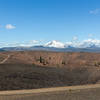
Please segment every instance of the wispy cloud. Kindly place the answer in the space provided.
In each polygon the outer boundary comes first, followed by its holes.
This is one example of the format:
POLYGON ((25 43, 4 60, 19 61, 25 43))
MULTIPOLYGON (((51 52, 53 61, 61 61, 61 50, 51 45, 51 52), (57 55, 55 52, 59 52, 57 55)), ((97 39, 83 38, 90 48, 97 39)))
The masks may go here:
POLYGON ((95 15, 100 13, 100 8, 96 8, 98 9, 90 10, 89 12, 90 14, 94 14, 95 15))
POLYGON ((95 36, 92 34, 88 34, 88 35, 89 38, 93 38, 95 36))
POLYGON ((11 24, 8 24, 4 27, 7 29, 15 29, 17 27, 11 24))
POLYGON ((40 42, 37 40, 32 40, 28 43, 33 44, 38 44, 40 42))
POLYGON ((36 45, 40 45, 40 41, 36 40, 32 40, 28 41, 18 42, 7 43, 3 42, 0 42, 0 48, 3 47, 18 47, 16 46, 28 47, 36 45))
POLYGON ((74 36, 72 40, 74 41, 78 40, 78 37, 76 36, 74 36))

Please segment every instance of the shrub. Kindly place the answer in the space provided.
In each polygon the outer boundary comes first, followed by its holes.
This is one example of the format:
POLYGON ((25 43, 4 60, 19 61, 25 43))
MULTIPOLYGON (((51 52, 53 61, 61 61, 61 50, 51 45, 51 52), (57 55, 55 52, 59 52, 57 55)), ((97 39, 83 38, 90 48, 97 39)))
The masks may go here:
POLYGON ((43 59, 40 55, 40 60, 39 58, 41 64, 42 62, 43 64, 43 59))
POLYGON ((65 65, 66 64, 65 61, 62 61, 62 64, 65 65))
POLYGON ((96 66, 100 66, 100 62, 95 62, 94 65, 96 66))

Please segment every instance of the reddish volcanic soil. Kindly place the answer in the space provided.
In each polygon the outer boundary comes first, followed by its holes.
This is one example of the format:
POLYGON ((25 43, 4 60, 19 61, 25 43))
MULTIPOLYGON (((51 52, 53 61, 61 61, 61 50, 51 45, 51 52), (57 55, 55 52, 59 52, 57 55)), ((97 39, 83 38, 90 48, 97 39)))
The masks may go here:
POLYGON ((100 54, 98 53, 82 53, 84 52, 78 53, 71 53, 55 52, 37 51, 20 51, 16 52, 0 52, 0 90, 11 90, 26 89, 43 88, 47 87, 64 86, 75 85, 92 84, 99 83, 100 81, 100 54))
POLYGON ((100 59, 100 53, 69 53, 53 52, 37 51, 21 51, 19 52, 1 52, 0 55, 0 62, 1 62, 8 57, 8 59, 3 63, 10 64, 17 64, 15 63, 19 64, 17 63, 26 64, 34 64, 44 66, 48 66, 52 67, 50 66, 61 67, 80 67, 93 66, 97 64, 98 64, 98 68, 99 67, 100 59), (42 61, 40 63, 40 59, 41 57, 42 61))

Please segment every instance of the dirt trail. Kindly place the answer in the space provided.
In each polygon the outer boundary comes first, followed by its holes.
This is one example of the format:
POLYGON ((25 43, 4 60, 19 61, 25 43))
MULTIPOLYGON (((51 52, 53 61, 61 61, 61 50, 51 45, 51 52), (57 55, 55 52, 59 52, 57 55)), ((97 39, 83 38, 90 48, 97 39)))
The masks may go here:
POLYGON ((51 88, 47 88, 37 89, 23 90, 18 90, 6 91, 2 91, 1 90, 0 95, 6 95, 4 94, 8 95, 21 94, 28 94, 33 93, 31 94, 45 93, 56 92, 67 91, 71 91, 80 90, 89 89, 100 88, 100 84, 97 84, 93 85, 87 85, 73 86, 59 87, 51 88))
POLYGON ((97 85, 91 85, 77 86, 63 87, 49 88, 41 89, 25 90, 5 91, 1 91, 0 94, 0 100, 100 100, 100 84, 95 84, 97 85))
POLYGON ((4 60, 0 62, 0 64, 2 64, 6 62, 10 57, 10 55, 8 55, 4 60))

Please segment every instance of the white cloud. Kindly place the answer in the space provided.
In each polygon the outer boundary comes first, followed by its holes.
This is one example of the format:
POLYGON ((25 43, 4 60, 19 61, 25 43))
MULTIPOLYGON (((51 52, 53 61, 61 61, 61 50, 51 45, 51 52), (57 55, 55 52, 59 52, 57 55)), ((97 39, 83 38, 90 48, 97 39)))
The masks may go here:
POLYGON ((2 42, 0 44, 0 48, 3 47, 19 47, 20 46, 25 47, 29 47, 33 46, 40 45, 40 41, 36 40, 33 40, 29 41, 17 42, 8 43, 2 42))
POLYGON ((11 24, 8 24, 4 27, 7 29, 15 29, 17 27, 11 24))
POLYGON ((22 46, 26 46, 30 47, 31 46, 37 45, 41 42, 37 40, 32 40, 30 41, 24 42, 19 45, 22 46))
POLYGON ((100 13, 100 9, 98 9, 100 8, 89 11, 90 14, 94 14, 95 15, 100 13))
POLYGON ((100 47, 100 40, 96 39, 89 39, 82 41, 79 46, 80 47, 84 48, 87 47, 95 46, 100 47))

